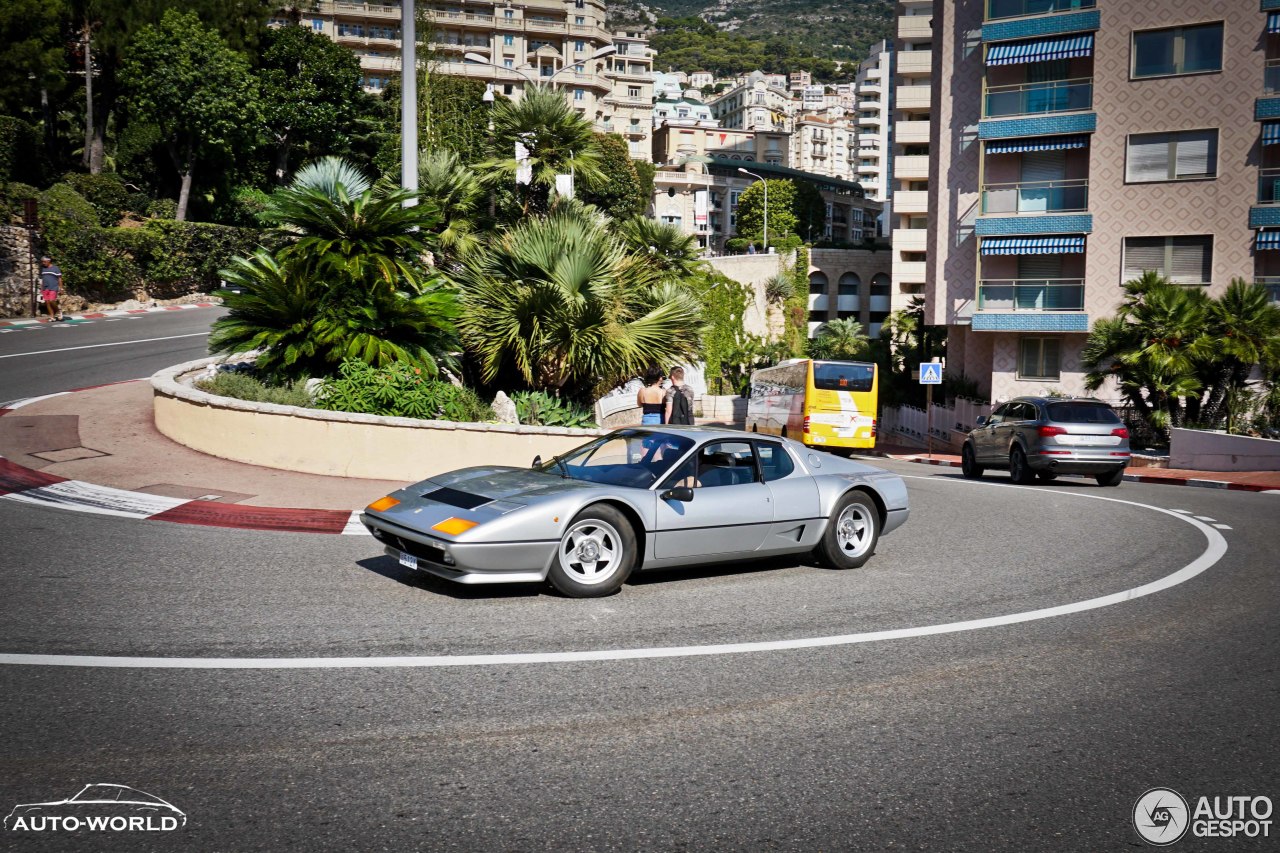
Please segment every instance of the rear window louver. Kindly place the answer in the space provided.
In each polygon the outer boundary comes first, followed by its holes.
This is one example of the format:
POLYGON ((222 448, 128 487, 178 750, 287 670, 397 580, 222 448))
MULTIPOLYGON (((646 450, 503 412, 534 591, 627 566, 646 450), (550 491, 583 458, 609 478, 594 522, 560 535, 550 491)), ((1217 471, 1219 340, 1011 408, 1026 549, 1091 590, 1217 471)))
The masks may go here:
POLYGON ((472 509, 491 502, 491 498, 464 492, 451 488, 443 487, 422 495, 422 497, 438 502, 465 509, 472 509))

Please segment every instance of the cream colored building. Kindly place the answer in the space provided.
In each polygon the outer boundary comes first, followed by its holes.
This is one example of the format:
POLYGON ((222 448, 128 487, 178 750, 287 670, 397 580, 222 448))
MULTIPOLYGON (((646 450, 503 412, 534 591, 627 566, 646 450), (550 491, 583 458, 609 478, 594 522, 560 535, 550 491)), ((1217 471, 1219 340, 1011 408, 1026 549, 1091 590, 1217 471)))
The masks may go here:
MULTIPOLYGON (((885 39, 872 46, 869 57, 860 64, 854 88, 856 116, 855 121, 856 133, 851 141, 849 159, 853 163, 857 181, 862 184, 869 198, 885 202, 886 218, 893 216, 888 201, 890 194, 891 131, 892 125, 890 108, 892 87, 892 44, 885 39)), ((884 223, 885 234, 889 234, 889 222, 884 223)))
MULTIPOLYGON (((898 4, 892 82, 892 132, 890 182, 892 213, 890 222, 893 259, 891 310, 905 309, 914 295, 923 294, 925 285, 930 166, 933 153, 930 144, 930 122, 932 98, 933 48, 933 0, 900 0, 898 4)), ((868 119, 865 126, 872 129, 876 123, 868 119)))
MULTIPOLYGON (((523 0, 519 3, 435 0, 418 4, 428 23, 433 71, 487 82, 514 99, 533 81, 562 89, 571 105, 590 120, 600 132, 617 133, 626 138, 633 158, 648 158, 651 147, 653 88, 651 54, 644 36, 607 30, 605 4, 599 0, 523 0)), ((324 34, 353 51, 360 58, 366 90, 381 91, 400 71, 400 2, 365 3, 319 0, 312 4, 298 4, 301 25, 324 34)))
POLYGON ((794 108, 790 94, 784 89, 769 85, 761 72, 753 72, 746 80, 707 101, 714 117, 723 128, 747 130, 790 130, 794 108))

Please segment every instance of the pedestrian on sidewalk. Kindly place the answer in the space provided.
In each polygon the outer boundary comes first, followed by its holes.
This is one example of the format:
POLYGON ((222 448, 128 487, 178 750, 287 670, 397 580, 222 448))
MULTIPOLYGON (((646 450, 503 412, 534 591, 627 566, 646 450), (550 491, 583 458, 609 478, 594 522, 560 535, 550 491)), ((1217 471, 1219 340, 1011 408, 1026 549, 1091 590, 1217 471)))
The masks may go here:
POLYGON ((694 424, 693 408, 694 398, 694 393, 691 387, 684 383, 684 368, 677 366, 670 371, 671 386, 667 390, 665 397, 665 423, 690 425, 694 424))
POLYGON ((59 296, 62 273, 59 267, 53 263, 49 256, 42 256, 41 261, 42 268, 40 274, 42 299, 51 322, 58 322, 66 320, 59 308, 59 296))
POLYGON ((643 378, 644 386, 637 392, 637 405, 641 408, 642 416, 641 425, 657 425, 663 423, 663 415, 665 404, 665 395, 661 386, 662 378, 662 371, 656 366, 651 366, 646 372, 643 378))

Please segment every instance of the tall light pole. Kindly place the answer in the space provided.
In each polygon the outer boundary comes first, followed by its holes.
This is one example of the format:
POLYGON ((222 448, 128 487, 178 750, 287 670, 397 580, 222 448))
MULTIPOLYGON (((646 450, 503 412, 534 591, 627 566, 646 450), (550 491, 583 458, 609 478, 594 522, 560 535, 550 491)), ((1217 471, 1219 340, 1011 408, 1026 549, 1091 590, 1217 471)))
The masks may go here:
POLYGON ((767 181, 764 177, 739 166, 737 171, 758 179, 762 182, 764 194, 763 237, 763 244, 764 252, 768 253, 768 210, 767 181))
MULTIPOLYGON (((418 143, 416 73, 416 38, 415 25, 416 3, 411 0, 403 0, 401 8, 402 76, 401 95, 402 189, 416 193, 418 189, 418 143)), ((416 197, 405 201, 405 206, 417 205, 416 197)))

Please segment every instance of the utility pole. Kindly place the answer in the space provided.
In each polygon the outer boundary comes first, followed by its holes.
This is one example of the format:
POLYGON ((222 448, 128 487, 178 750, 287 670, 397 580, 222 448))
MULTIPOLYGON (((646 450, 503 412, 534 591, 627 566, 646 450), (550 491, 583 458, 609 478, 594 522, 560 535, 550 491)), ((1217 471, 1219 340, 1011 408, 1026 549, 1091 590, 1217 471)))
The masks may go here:
MULTIPOLYGON (((416 193, 418 189, 418 163, 416 45, 415 23, 416 7, 414 0, 403 0, 401 7, 402 79, 401 94, 402 189, 416 193)), ((417 202, 416 198, 405 201, 405 206, 415 206, 417 202)))
POLYGON ((84 152, 82 161, 84 166, 93 172, 93 160, 92 155, 94 120, 93 81, 93 73, 91 23, 86 16, 83 34, 85 81, 86 113, 84 152))

